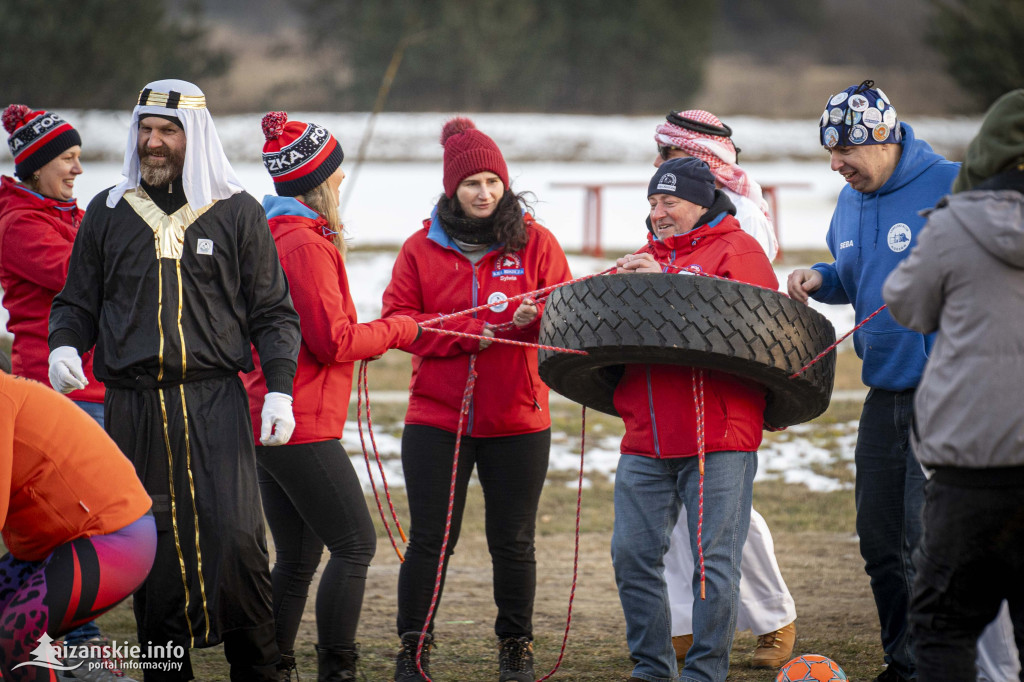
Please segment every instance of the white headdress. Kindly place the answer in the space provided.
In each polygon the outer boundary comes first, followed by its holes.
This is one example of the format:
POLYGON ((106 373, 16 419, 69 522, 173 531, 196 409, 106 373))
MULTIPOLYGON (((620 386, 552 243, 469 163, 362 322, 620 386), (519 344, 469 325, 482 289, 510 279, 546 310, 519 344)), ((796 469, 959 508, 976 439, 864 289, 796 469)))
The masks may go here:
POLYGON ((194 84, 182 80, 169 79, 150 82, 140 93, 139 102, 133 112, 122 170, 122 181, 108 192, 106 206, 113 208, 126 191, 138 187, 141 176, 137 146, 139 119, 153 114, 176 117, 181 123, 187 140, 182 176, 184 192, 191 207, 197 211, 216 200, 225 199, 243 190, 243 186, 233 170, 224 152, 206 103, 204 93, 194 84))

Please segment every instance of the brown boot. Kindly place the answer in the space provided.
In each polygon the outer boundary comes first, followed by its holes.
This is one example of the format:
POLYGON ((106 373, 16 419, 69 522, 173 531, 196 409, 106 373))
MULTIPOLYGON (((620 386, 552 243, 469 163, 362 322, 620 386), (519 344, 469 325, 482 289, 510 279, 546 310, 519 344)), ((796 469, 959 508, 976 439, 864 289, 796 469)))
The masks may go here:
POLYGON ((298 672, 294 652, 281 653, 281 660, 277 666, 278 676, 278 682, 291 682, 293 679, 292 673, 296 674, 294 679, 298 680, 298 672))
POLYGON ((757 644, 752 661, 752 666, 756 668, 779 668, 791 659, 796 637, 795 621, 778 630, 758 636, 757 644))
POLYGON ((687 635, 673 636, 672 641, 673 648, 678 662, 681 663, 685 660, 686 655, 693 642, 693 637, 692 633, 687 635))
POLYGON ((318 682, 350 682, 356 680, 356 665, 359 657, 358 650, 358 643, 351 648, 339 647, 322 647, 314 645, 317 652, 318 662, 318 682))

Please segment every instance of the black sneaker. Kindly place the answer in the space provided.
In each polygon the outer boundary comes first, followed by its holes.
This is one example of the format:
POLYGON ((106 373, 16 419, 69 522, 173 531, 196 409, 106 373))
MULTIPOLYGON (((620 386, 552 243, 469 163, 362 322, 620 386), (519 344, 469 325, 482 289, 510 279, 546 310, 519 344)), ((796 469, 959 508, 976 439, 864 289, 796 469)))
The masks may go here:
POLYGON ((533 649, 533 642, 526 636, 508 637, 499 639, 499 682, 534 682, 533 649))
POLYGON ((433 644, 433 637, 429 633, 425 636, 420 659, 420 665, 427 678, 420 674, 416 662, 416 655, 421 632, 404 632, 401 642, 402 647, 396 657, 395 682, 424 682, 429 676, 429 654, 433 644))

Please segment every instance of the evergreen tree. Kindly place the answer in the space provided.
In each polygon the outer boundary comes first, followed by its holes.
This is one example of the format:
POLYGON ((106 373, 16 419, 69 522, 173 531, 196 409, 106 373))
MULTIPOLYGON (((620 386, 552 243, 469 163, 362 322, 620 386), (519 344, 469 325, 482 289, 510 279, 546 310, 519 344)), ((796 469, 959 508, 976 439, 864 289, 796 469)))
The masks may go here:
POLYGON ((370 109, 391 56, 402 37, 412 37, 390 93, 389 110, 548 111, 587 113, 661 113, 686 101, 702 84, 704 61, 712 42, 716 0, 695 0, 673 8, 658 0, 611 1, 607 0, 519 0, 513 3, 502 0, 377 0, 371 4, 357 0, 292 0, 308 18, 306 30, 313 36, 313 49, 322 55, 327 48, 342 55, 345 78, 340 78, 337 64, 323 65, 335 74, 337 106, 357 110, 370 109))
POLYGON ((948 72, 964 88, 975 95, 980 105, 986 107, 1005 92, 1024 86, 1024 2, 1018 0, 929 0, 934 8, 928 39, 946 58, 948 72))
POLYGON ((121 0, 48 0, 44 3, 28 0, 4 0, 0 5, 0 72, 4 101, 0 106, 14 102, 27 104, 33 108, 91 108, 122 109, 130 105, 146 82, 163 78, 195 79, 222 74, 229 64, 226 54, 206 49, 199 0, 188 0, 181 19, 169 17, 164 0, 126 3, 121 0))

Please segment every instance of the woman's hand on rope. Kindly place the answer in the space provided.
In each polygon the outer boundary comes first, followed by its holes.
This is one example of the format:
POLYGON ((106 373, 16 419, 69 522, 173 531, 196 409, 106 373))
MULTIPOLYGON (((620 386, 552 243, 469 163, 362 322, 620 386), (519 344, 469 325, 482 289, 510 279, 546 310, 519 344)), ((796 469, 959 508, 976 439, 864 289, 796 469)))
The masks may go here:
POLYGON ((538 315, 539 311, 535 301, 531 298, 527 296, 522 302, 513 315, 513 323, 516 327, 521 328, 525 327, 532 323, 538 315))
POLYGON ((662 269, 661 265, 657 263, 652 254, 644 252, 628 254, 618 259, 616 262, 617 267, 616 274, 633 273, 638 272, 657 273, 661 273, 662 269))
POLYGON ((823 279, 822 275, 819 271, 812 269, 797 269, 790 274, 787 280, 787 286, 788 294, 792 299, 806 304, 808 301, 808 295, 820 289, 823 283, 823 279))
POLYGON ((495 335, 491 328, 487 326, 485 326, 481 333, 481 336, 490 337, 485 339, 481 339, 479 343, 479 350, 482 351, 488 347, 493 343, 489 339, 494 337, 495 335))

